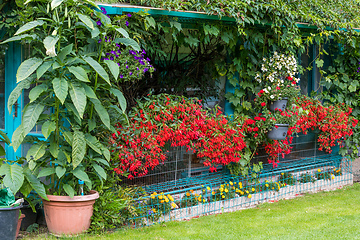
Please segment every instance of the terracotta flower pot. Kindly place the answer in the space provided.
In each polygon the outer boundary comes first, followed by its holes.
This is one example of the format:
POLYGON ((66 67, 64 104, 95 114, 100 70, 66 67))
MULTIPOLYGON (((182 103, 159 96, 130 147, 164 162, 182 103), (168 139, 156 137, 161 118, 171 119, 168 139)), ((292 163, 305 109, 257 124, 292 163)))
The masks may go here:
POLYGON ((16 239, 18 237, 21 225, 21 223, 23 219, 25 216, 25 214, 21 214, 18 220, 16 234, 16 239))
POLYGON ((93 214, 93 205, 95 201, 99 196, 98 192, 91 190, 88 195, 82 196, 74 196, 72 199, 68 196, 61 196, 47 195, 49 201, 43 200, 44 210, 47 226, 50 232, 55 235, 74 235, 79 234, 85 231, 89 228, 92 214, 93 214))

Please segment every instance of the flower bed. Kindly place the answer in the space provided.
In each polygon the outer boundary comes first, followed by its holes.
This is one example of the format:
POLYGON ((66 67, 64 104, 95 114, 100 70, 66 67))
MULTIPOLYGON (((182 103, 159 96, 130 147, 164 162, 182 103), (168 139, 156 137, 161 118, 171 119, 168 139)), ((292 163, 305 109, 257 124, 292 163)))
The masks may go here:
POLYGON ((143 206, 143 215, 137 217, 136 223, 140 225, 147 225, 157 222, 188 219, 204 215, 234 211, 254 206, 264 202, 269 202, 292 198, 307 192, 315 192, 334 189, 353 183, 353 176, 351 172, 351 160, 339 157, 330 157, 326 158, 319 158, 317 162, 305 166, 300 164, 286 169, 286 171, 269 171, 261 173, 257 181, 253 182, 248 178, 234 178, 229 175, 222 175, 223 181, 221 184, 208 181, 204 181, 203 184, 195 186, 179 186, 178 190, 166 193, 160 192, 154 192, 147 196, 140 197, 137 201, 143 201, 148 203, 143 206), (152 201, 150 205, 148 198, 152 201))

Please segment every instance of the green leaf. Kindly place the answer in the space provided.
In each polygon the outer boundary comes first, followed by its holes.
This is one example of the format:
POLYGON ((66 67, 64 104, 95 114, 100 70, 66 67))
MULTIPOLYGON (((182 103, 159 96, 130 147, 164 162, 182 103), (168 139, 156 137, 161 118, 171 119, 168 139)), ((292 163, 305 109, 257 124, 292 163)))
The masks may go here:
POLYGON ((90 98, 98 99, 96 95, 91 87, 84 83, 81 83, 82 86, 85 90, 86 95, 89 99, 90 98))
POLYGON ((71 198, 73 198, 75 194, 75 189, 74 191, 73 187, 68 184, 63 184, 63 188, 67 195, 71 198))
POLYGON ((52 82, 54 91, 56 96, 60 101, 63 105, 65 101, 68 93, 68 83, 65 78, 54 78, 52 82))
POLYGON ((52 10, 61 4, 64 0, 53 0, 51 3, 51 10, 52 10))
POLYGON ((139 45, 134 39, 128 38, 118 38, 113 41, 116 43, 121 43, 127 46, 131 46, 135 51, 139 51, 141 50, 139 45))
POLYGON ((70 96, 75 107, 78 112, 80 117, 83 118, 83 116, 86 106, 87 100, 85 90, 81 85, 75 82, 70 82, 70 92, 69 90, 70 96))
POLYGON ((41 20, 34 20, 36 21, 32 21, 27 23, 19 28, 15 34, 14 34, 15 36, 32 29, 38 26, 40 26, 44 24, 45 22, 41 20))
POLYGON ((50 68, 53 63, 52 61, 47 61, 49 62, 43 62, 41 66, 36 70, 37 78, 38 79, 40 79, 45 72, 50 68))
POLYGON ((68 142, 71 146, 73 143, 73 133, 69 131, 65 131, 64 130, 63 135, 67 143, 68 142))
POLYGON ((76 169, 72 171, 73 175, 79 179, 85 182, 91 182, 91 181, 88 176, 84 171, 79 168, 76 168, 76 169))
POLYGON ((104 147, 101 149, 104 156, 108 162, 112 159, 111 158, 110 151, 106 148, 104 147))
POLYGON ((18 148, 22 143, 25 136, 24 131, 23 125, 21 124, 14 132, 12 136, 11 145, 12 146, 13 146, 15 152, 18 148))
POLYGON ((110 166, 108 162, 104 159, 100 158, 95 158, 94 160, 99 163, 103 164, 109 167, 110 166))
POLYGON ((16 77, 18 83, 19 82, 29 77, 43 62, 43 60, 39 58, 30 58, 21 63, 17 71, 16 77))
POLYGON ((24 35, 15 36, 7 39, 4 41, 0 43, 0 44, 4 44, 10 42, 17 41, 28 38, 32 38, 33 39, 35 35, 24 34, 24 35))
POLYGON ((75 44, 70 44, 65 47, 59 52, 58 57, 60 61, 60 62, 64 62, 64 61, 66 57, 66 56, 70 54, 74 45, 75 44))
POLYGON ((108 74, 107 73, 101 65, 91 57, 86 56, 82 58, 95 70, 100 76, 101 77, 111 86, 111 85, 108 74))
POLYGON ((107 177, 106 173, 102 167, 97 164, 93 163, 92 165, 94 169, 100 176, 101 177, 105 180, 106 180, 106 175, 107 177))
POLYGON ((26 89, 30 88, 30 87, 32 80, 33 79, 29 78, 21 82, 17 84, 17 85, 15 88, 11 93, 8 99, 8 101, 7 105, 9 113, 11 114, 12 110, 12 108, 13 104, 17 101, 19 97, 22 93, 23 90, 26 89))
POLYGON ((48 86, 44 84, 43 84, 35 86, 33 89, 32 88, 29 94, 30 103, 36 100, 39 96, 40 95, 49 88, 48 87, 48 86))
POLYGON ((96 99, 90 98, 90 100, 94 105, 95 109, 99 116, 102 121, 107 128, 110 129, 110 118, 108 113, 104 106, 101 103, 98 99, 96 99))
POLYGON ((175 27, 179 32, 182 30, 181 23, 172 21, 170 21, 170 25, 171 27, 175 27))
POLYGON ((111 88, 110 91, 111 93, 117 97, 119 104, 123 112, 125 113, 127 107, 127 103, 125 98, 122 92, 119 90, 115 88, 111 88))
POLYGON ((93 21, 92 23, 91 18, 85 15, 78 13, 77 14, 77 15, 82 22, 88 27, 93 30, 94 28, 93 21))
POLYGON ((56 142, 52 142, 51 141, 49 150, 51 154, 54 158, 58 158, 59 151, 59 147, 57 143, 56 142))
POLYGON ((60 166, 56 166, 55 170, 56 174, 58 177, 59 178, 60 178, 65 175, 66 169, 64 167, 60 166))
POLYGON ((96 122, 94 118, 88 120, 88 125, 89 131, 91 131, 95 129, 96 127, 96 122))
POLYGON ((51 133, 51 132, 55 131, 56 127, 56 123, 53 121, 46 121, 42 126, 42 133, 46 139, 48 138, 51 133))
POLYGON ((128 38, 129 38, 129 34, 128 33, 125 29, 121 28, 116 28, 116 31, 123 35, 123 37, 128 38))
POLYGON ((100 18, 101 23, 107 27, 109 27, 113 24, 111 24, 111 19, 106 15, 99 11, 94 11, 94 14, 99 18, 100 18))
MULTIPOLYGON (((33 189, 29 183, 26 179, 25 177, 23 184, 20 189, 19 191, 25 196, 29 196, 29 195, 33 189)), ((26 200, 26 197, 25 198, 26 200)))
POLYGON ((196 38, 195 38, 192 36, 188 36, 187 38, 183 38, 185 39, 183 40, 191 46, 199 46, 197 45, 201 42, 196 38))
POLYGON ((47 167, 49 168, 43 168, 39 173, 37 177, 39 178, 41 177, 45 177, 51 175, 55 173, 55 169, 51 167, 47 167))
POLYGON ((0 175, 5 175, 3 179, 3 184, 7 187, 9 187, 13 194, 16 194, 22 185, 24 181, 24 176, 22 167, 15 163, 16 164, 9 165, 11 164, 5 164, 1 165, 0 170, 0 175))
POLYGON ((101 148, 101 144, 96 137, 91 135, 88 132, 86 135, 85 133, 85 138, 87 145, 91 148, 96 152, 100 154, 102 154, 101 148))
POLYGON ((32 102, 34 103, 30 103, 25 107, 22 118, 22 123, 24 130, 24 134, 25 136, 32 130, 36 123, 39 117, 43 111, 44 110, 44 106, 43 104, 39 102, 40 103, 32 102))
POLYGON ((318 68, 319 68, 323 67, 324 61, 324 60, 318 58, 315 62, 318 68))
POLYGON ((87 75, 86 71, 81 67, 77 66, 79 67, 70 66, 72 67, 69 67, 69 71, 73 74, 74 74, 77 79, 84 82, 90 82, 87 75))
POLYGON ((47 196, 46 195, 45 187, 44 186, 37 177, 32 174, 29 169, 25 169, 24 172, 25 177, 34 190, 40 195, 43 199, 48 200, 47 196))
POLYGON ((72 148, 72 161, 73 169, 75 169, 83 160, 86 153, 86 143, 84 133, 80 131, 76 130, 75 130, 73 135, 72 148))
POLYGON ((115 81, 116 80, 118 79, 120 70, 118 65, 116 65, 118 64, 110 60, 105 60, 107 61, 104 61, 107 65, 109 67, 110 71, 114 77, 115 81))
POLYGON ((10 140, 6 133, 4 133, 4 132, 0 130, 0 141, 7 143, 5 144, 10 144, 10 140))
POLYGON ((47 36, 43 41, 44 46, 46 50, 48 50, 55 46, 55 45, 58 41, 59 40, 59 36, 55 36, 49 35, 51 36, 47 36))
POLYGON ((31 146, 27 153, 26 158, 28 161, 33 160, 37 160, 43 156, 46 152, 46 142, 41 142, 31 145, 31 146))
POLYGON ((60 62, 64 62, 65 59, 68 54, 70 54, 73 48, 73 44, 69 44, 69 45, 65 47, 59 52, 58 56, 57 56, 60 61, 60 62))
MULTIPOLYGON (((153 17, 147 17, 149 16, 145 17, 145 19, 150 26, 154 28, 156 28, 156 23, 153 17)), ((180 26, 181 28, 181 23, 180 26)), ((124 37, 126 37, 125 35, 124 37)))

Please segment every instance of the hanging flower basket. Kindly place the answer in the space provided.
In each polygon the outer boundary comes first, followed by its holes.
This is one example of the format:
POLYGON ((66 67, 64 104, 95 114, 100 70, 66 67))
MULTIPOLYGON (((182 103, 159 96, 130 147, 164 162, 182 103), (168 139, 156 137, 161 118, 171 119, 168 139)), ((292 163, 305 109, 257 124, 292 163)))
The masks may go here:
POLYGON ((289 124, 275 124, 275 128, 274 126, 273 129, 267 133, 267 137, 270 139, 277 140, 284 140, 286 138, 288 129, 289 128, 289 124))
POLYGON ((289 98, 285 97, 281 99, 273 102, 272 101, 269 107, 270 111, 275 111, 275 109, 281 109, 281 111, 284 111, 285 110, 287 105, 288 99, 289 98))

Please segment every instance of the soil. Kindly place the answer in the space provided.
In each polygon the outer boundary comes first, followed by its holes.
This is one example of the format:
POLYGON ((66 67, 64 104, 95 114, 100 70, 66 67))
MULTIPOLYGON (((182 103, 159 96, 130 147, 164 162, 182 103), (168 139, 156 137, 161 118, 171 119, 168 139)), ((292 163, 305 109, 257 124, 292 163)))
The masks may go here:
POLYGON ((352 163, 353 179, 354 182, 360 182, 360 158, 356 158, 352 163))

